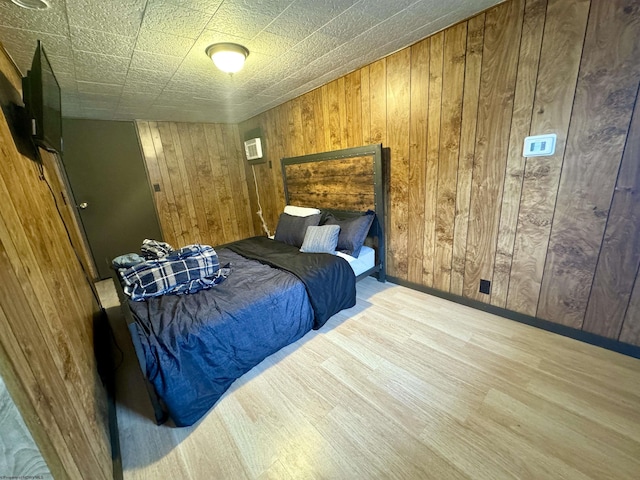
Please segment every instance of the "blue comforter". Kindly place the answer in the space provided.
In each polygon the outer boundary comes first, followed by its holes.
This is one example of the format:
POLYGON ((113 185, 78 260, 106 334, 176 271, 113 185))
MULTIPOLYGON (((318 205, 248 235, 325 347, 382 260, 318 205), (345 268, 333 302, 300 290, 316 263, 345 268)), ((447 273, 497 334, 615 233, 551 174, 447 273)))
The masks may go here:
POLYGON ((221 263, 231 262, 232 270, 226 282, 213 289, 190 295, 168 295, 139 302, 128 302, 136 322, 130 326, 144 372, 163 408, 178 426, 187 426, 195 423, 209 410, 236 379, 276 351, 300 338, 313 327, 317 328, 336 312, 355 305, 355 276, 345 260, 326 254, 299 254, 295 248, 260 237, 234 243, 229 248, 254 252, 251 260, 227 248, 217 249, 221 263), (289 272, 286 266, 287 256, 292 258, 289 272))

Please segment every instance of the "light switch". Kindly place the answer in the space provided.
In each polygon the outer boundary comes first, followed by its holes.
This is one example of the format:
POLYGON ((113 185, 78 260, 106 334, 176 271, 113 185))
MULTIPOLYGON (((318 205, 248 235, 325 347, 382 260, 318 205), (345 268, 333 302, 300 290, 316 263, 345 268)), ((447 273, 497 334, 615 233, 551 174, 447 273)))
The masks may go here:
POLYGON ((547 134, 543 135, 525 137, 523 152, 523 157, 544 156, 549 156, 554 154, 557 135, 555 134, 547 134))

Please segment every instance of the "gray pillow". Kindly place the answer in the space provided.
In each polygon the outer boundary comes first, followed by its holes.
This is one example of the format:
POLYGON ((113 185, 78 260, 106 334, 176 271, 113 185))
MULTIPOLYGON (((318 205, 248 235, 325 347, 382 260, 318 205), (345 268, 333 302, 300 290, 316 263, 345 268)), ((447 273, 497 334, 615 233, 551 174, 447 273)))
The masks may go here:
POLYGON ((299 251, 306 253, 334 253, 337 245, 340 229, 339 225, 326 225, 322 226, 309 226, 307 228, 303 243, 299 251))
POLYGON ((306 233, 307 226, 318 226, 320 219, 320 214, 316 214, 303 217, 294 216, 284 213, 282 213, 279 219, 274 239, 299 248, 302 244, 306 233))
POLYGON ((363 215, 345 219, 339 219, 330 213, 324 225, 336 225, 340 226, 340 230, 337 248, 337 250, 357 258, 364 243, 374 218, 375 213, 370 210, 363 215))

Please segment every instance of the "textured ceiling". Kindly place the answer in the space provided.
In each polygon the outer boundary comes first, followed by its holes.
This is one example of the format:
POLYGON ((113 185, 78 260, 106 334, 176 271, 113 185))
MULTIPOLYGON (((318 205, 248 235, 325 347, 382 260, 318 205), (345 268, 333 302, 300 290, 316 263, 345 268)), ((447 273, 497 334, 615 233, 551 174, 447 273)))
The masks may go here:
POLYGON ((25 10, 6 0, 0 0, 0 40, 24 73, 29 69, 37 39, 42 40, 62 89, 64 116, 101 119, 138 119, 236 123, 300 95, 496 4, 502 0, 149 0, 50 0, 52 8, 45 11, 25 10), (204 52, 207 45, 222 41, 238 42, 251 50, 244 69, 232 77, 217 70, 204 52))

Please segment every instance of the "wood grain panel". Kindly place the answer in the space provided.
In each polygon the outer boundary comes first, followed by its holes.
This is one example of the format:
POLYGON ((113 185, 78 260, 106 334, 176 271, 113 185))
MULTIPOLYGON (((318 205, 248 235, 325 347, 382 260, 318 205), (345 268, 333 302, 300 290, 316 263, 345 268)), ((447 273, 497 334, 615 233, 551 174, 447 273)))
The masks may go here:
MULTIPOLYGON (((39 166, 34 155, 26 156, 15 145, 24 143, 25 137, 13 137, 12 131, 22 135, 21 125, 9 125, 4 113, 0 113, 0 277, 0 373, 53 474, 58 478, 86 478, 107 479, 113 477, 106 408, 106 394, 98 376, 93 348, 93 319, 100 308, 93 295, 90 280, 85 274, 66 229, 62 204, 56 205, 57 199, 72 198, 56 171, 55 159, 46 152, 41 152, 43 164, 39 166)), ((6 80, 20 77, 4 51, 0 49, 0 74, 6 80)), ((20 98, 20 93, 9 81, 0 84, 0 100, 4 109, 6 99, 20 98)))
POLYGON ((275 204, 277 212, 282 212, 285 206, 284 199, 284 186, 281 180, 282 178, 281 163, 277 160, 285 157, 285 144, 283 136, 278 133, 286 131, 282 121, 282 117, 281 113, 284 106, 281 106, 267 113, 267 119, 272 112, 273 116, 268 123, 267 128, 275 127, 275 132, 272 132, 272 137, 277 138, 276 147, 274 155, 274 161, 270 166, 271 177, 276 186, 276 191, 275 204))
POLYGON ((330 193, 312 192, 301 192, 290 198, 292 204, 301 206, 312 205, 316 208, 323 209, 341 209, 353 211, 362 211, 373 210, 375 205, 373 194, 357 193, 330 193))
POLYGON ((286 166, 286 170, 289 200, 291 204, 317 208, 327 208, 362 211, 374 208, 373 162, 371 157, 355 157, 344 160, 327 160, 309 163, 293 164, 286 166))
MULTIPOLYGON (((211 208, 207 205, 209 192, 206 181, 202 174, 202 169, 206 164, 202 163, 202 155, 196 156, 194 152, 198 150, 198 145, 194 148, 188 124, 182 123, 172 125, 172 132, 176 131, 180 142, 180 150, 182 151, 184 166, 187 174, 186 178, 191 192, 191 198, 188 200, 193 204, 196 220, 197 231, 192 234, 192 238, 197 238, 200 243, 206 243, 205 238, 207 238, 209 229, 207 219, 208 217, 207 208, 211 208)), ((160 191, 154 195, 161 195, 160 191)))
POLYGON ((319 178, 323 178, 339 176, 345 177, 367 175, 373 175, 373 164, 370 157, 351 157, 346 159, 338 161, 334 160, 326 160, 304 163, 292 164, 286 165, 286 173, 289 180, 305 179, 310 177, 319 178))
POLYGON ((361 82, 362 116, 362 137, 363 145, 368 145, 374 143, 371 139, 371 108, 370 85, 370 69, 368 65, 360 69, 361 82))
MULTIPOLYGON (((55 475, 62 476, 66 475, 70 478, 81 478, 80 472, 67 446, 60 428, 56 422, 51 405, 47 402, 29 365, 29 361, 23 352, 13 332, 7 328, 1 328, 0 333, 0 371, 19 411, 50 470, 55 475)), ((8 324, 8 319, 0 305, 0 321, 4 327, 8 324)))
POLYGON ((369 70, 370 115, 370 144, 380 143, 387 144, 387 103, 386 80, 387 69, 386 68, 386 58, 370 65, 369 70))
MULTIPOLYGON (((17 304, 7 315, 9 323, 14 322, 21 309, 29 308, 32 320, 23 325, 21 317, 12 328, 17 336, 15 328, 19 326, 21 335, 37 324, 46 348, 39 347, 42 357, 30 357, 29 364, 41 364, 47 357, 51 375, 62 375, 70 383, 63 393, 72 395, 70 403, 77 409, 78 417, 70 420, 65 425, 78 425, 76 418, 80 418, 82 429, 89 432, 89 438, 93 438, 93 434, 104 435, 94 420, 87 416, 87 411, 98 411, 106 405, 96 405, 101 398, 95 396, 94 385, 85 383, 83 379, 96 379, 96 364, 93 356, 92 313, 96 307, 92 292, 72 251, 62 223, 62 218, 52 206, 55 202, 43 181, 27 189, 13 181, 6 186, 0 187, 5 221, 2 227, 7 258, 13 270, 4 273, 8 276, 14 274, 24 279, 30 278, 29 282, 13 280, 23 288, 24 293, 15 291, 8 296, 17 304), (74 283, 71 279, 79 274, 83 282, 74 283), (78 321, 70 332, 68 321, 78 321), (48 319, 39 324, 37 319, 48 319)), ((4 161, 0 167, 1 178, 37 178, 35 166, 25 157, 15 157, 13 161, 4 161)), ((96 449, 102 448, 109 443, 107 440, 96 444, 96 449)), ((21 336, 19 345, 24 346, 26 341, 21 336)), ((7 299, 5 308, 10 308, 7 299)))
POLYGON ((439 157, 442 91, 443 51, 444 31, 430 38, 429 96, 427 135, 427 151, 425 173, 424 234, 423 243, 423 275, 422 284, 433 287, 435 246, 436 237, 435 230, 436 225, 438 162, 439 157))
POLYGON ((537 307, 557 193, 557 187, 561 172, 575 89, 589 9, 589 0, 550 0, 548 4, 532 120, 530 130, 532 135, 553 132, 557 134, 556 153, 549 157, 532 157, 527 159, 523 181, 507 304, 509 309, 535 316, 537 307))
POLYGON ((349 148, 363 145, 362 136, 362 107, 361 84, 361 71, 358 69, 345 77, 345 103, 346 101, 345 120, 346 138, 345 147, 349 148))
POLYGON ((173 229, 171 216, 169 210, 162 177, 152 139, 150 122, 142 121, 135 122, 137 132, 140 142, 146 170, 154 197, 154 201, 161 229, 163 233, 163 240, 168 241, 165 235, 170 233, 173 240, 173 229), (154 186, 159 186, 160 191, 155 191, 154 186))
POLYGON ((312 95, 315 114, 316 144, 316 153, 327 151, 327 148, 324 135, 327 130, 326 125, 327 119, 325 118, 323 106, 323 90, 319 88, 309 93, 312 95))
MULTIPOLYGON (((248 207, 249 199, 250 198, 247 183, 246 163, 243 159, 242 142, 241 142, 237 125, 221 125, 224 142, 227 153, 227 163, 231 177, 233 192, 234 192, 233 199, 236 215, 236 219, 239 223, 239 234, 255 235, 255 229, 253 228, 251 212, 248 207)), ((301 135, 296 136, 301 142, 301 135)), ((301 132, 301 125, 298 131, 301 132)))
MULTIPOLYGON (((44 213, 33 208, 37 204, 46 212, 47 203, 54 204, 49 187, 23 189, 15 185, 3 191, 3 204, 8 218, 7 229, 23 237, 29 245, 19 246, 7 239, 4 244, 13 268, 19 278, 33 277, 31 281, 22 285, 25 295, 25 303, 31 310, 36 318, 49 318, 38 327, 43 333, 44 341, 48 348, 43 353, 54 352, 51 358, 53 370, 63 372, 65 380, 69 381, 72 400, 80 416, 87 415, 83 405, 106 412, 106 404, 96 406, 95 390, 91 384, 85 384, 82 379, 95 378, 96 368, 93 351, 92 314, 96 307, 89 284, 76 282, 71 279, 79 273, 83 275, 81 267, 74 254, 70 258, 60 253, 72 254, 61 216, 50 207, 44 220, 37 218, 44 213), (69 331, 65 314, 72 319, 83 319, 73 329, 69 331), (48 279, 50 272, 58 272, 55 283, 48 279), (18 211, 23 213, 18 221, 18 211)), ((24 161, 19 163, 4 162, 0 168, 3 178, 28 178, 30 171, 33 176, 33 166, 24 161)), ((93 419, 85 416, 82 427, 88 431, 90 436, 103 434, 93 419)), ((107 438, 104 443, 97 443, 97 448, 109 443, 107 438)), ((8 315, 11 322, 13 315, 8 315)))
MULTIPOLYGON (((169 172, 168 163, 165 154, 158 122, 149 122, 151 136, 151 140, 155 151, 155 158, 157 159, 159 172, 162 179, 165 192, 166 204, 170 221, 170 230, 162 233, 168 238, 168 242, 173 245, 185 245, 183 232, 180 223, 180 216, 173 190, 173 185, 169 172)), ((173 152, 167 152, 171 155, 173 152)))
POLYGON ((175 187, 182 191, 183 201, 183 210, 186 206, 188 218, 185 222, 186 226, 185 234, 187 243, 200 243, 202 242, 198 224, 198 220, 196 212, 196 204, 195 202, 196 196, 191 188, 190 176, 186 164, 179 132, 178 127, 175 123, 169 124, 170 137, 174 145, 176 160, 176 164, 181 182, 175 187))
POLYGON ((221 227, 224 233, 225 238, 239 238, 232 197, 233 194, 230 181, 228 169, 225 162, 225 152, 220 136, 219 125, 206 124, 204 129, 206 138, 206 144, 208 148, 208 156, 211 167, 212 176, 213 176, 211 185, 216 185, 217 194, 216 198, 220 213, 221 227))
POLYGON ((0 244, 0 265, 3 271, 5 282, 4 287, 0 292, 0 303, 8 324, 2 328, 9 328, 15 336, 17 343, 25 354, 26 360, 34 373, 38 383, 48 385, 47 391, 40 390, 39 393, 44 396, 44 401, 50 403, 55 414, 56 422, 64 427, 66 447, 70 450, 74 462, 80 471, 89 472, 93 470, 98 478, 108 478, 97 466, 110 467, 110 456, 108 450, 108 439, 105 435, 94 439, 100 442, 93 445, 87 443, 95 437, 90 433, 91 425, 73 384, 65 385, 64 370, 59 370, 59 357, 47 341, 47 335, 38 329, 38 317, 43 319, 42 312, 29 313, 21 306, 27 303, 25 292, 21 289, 20 282, 12 269, 5 246, 0 244), (68 431, 68 426, 76 426, 75 431, 68 431))
POLYGON ((181 173, 177 159, 176 146, 180 143, 175 141, 171 129, 171 125, 167 122, 157 122, 157 129, 158 137, 160 141, 160 145, 156 145, 157 153, 159 147, 165 162, 160 163, 160 167, 167 190, 167 194, 170 199, 173 198, 172 202, 174 206, 171 210, 173 214, 173 230, 176 241, 174 245, 184 245, 191 243, 188 239, 189 233, 192 229, 185 190, 181 173))
POLYGON ((409 158, 408 211, 412 221, 407 221, 407 262, 408 266, 407 277, 409 281, 419 284, 422 280, 425 195, 425 175, 427 144, 427 130, 429 87, 428 81, 429 75, 429 39, 411 46, 411 82, 409 158))
POLYGON ((216 124, 215 128, 222 159, 222 174, 227 176, 230 195, 230 208, 232 217, 231 220, 234 236, 240 237, 246 232, 250 231, 250 226, 246 216, 248 195, 246 190, 242 189, 242 185, 246 186, 246 181, 241 184, 242 176, 241 171, 243 170, 240 162, 234 160, 239 153, 242 159, 240 152, 233 145, 238 145, 240 141, 238 136, 234 136, 232 133, 233 126, 220 124, 216 124))
POLYGON ((467 297, 486 302, 490 299, 478 290, 481 279, 492 279, 508 144, 517 68, 518 48, 520 41, 524 0, 514 0, 500 5, 486 14, 484 48, 478 117, 475 156, 465 270, 465 276, 463 293, 467 297))
POLYGON ((578 328, 582 325, 614 188, 640 79, 640 6, 637 1, 617 1, 592 3, 573 110, 567 150, 563 167, 538 309, 538 317, 578 328))
POLYGON ((317 153, 318 151, 316 144, 316 129, 312 93, 311 92, 300 97, 301 101, 301 112, 302 132, 302 136, 304 144, 304 148, 300 150, 306 154, 317 153))
POLYGON ((635 283, 625 315, 624 320, 619 338, 620 341, 635 345, 640 346, 640 268, 636 275, 635 283))
POLYGON ((457 295, 462 295, 463 291, 470 203, 476 132, 484 37, 485 13, 468 20, 466 61, 465 66, 465 80, 461 126, 460 150, 457 175, 456 204, 456 210, 454 224, 454 232, 450 292, 457 295))
MULTIPOLYGON (((201 228, 201 232, 206 232, 206 244, 216 245, 224 242, 219 240, 226 237, 222 225, 222 212, 219 202, 216 201, 219 194, 218 189, 213 189, 211 185, 216 185, 211 163, 210 158, 212 154, 207 143, 207 137, 204 124, 184 124, 184 138, 190 142, 192 147, 191 156, 188 160, 192 163, 193 172, 197 175, 196 179, 202 202, 199 206, 203 212, 203 223, 201 228)), ((178 125, 179 130, 182 125, 182 123, 178 125)))
POLYGON ((547 0, 527 0, 525 8, 513 110, 503 195, 491 295, 491 304, 504 308, 506 305, 521 196, 525 162, 522 152, 524 138, 529 135, 531 122, 544 26, 546 14, 547 0))
POLYGON ((349 193, 351 192, 360 193, 364 190, 372 190, 373 181, 374 179, 373 174, 368 175, 326 176, 316 177, 312 179, 306 178, 301 178, 297 179, 288 177, 287 183, 289 194, 294 196, 308 191, 312 191, 316 193, 329 194, 338 192, 349 193))
POLYGON ((460 146, 461 124, 465 66, 467 27, 467 21, 445 30, 444 35, 443 58, 444 58, 441 121, 442 134, 440 140, 438 171, 438 181, 436 205, 436 237, 434 261, 434 287, 440 290, 450 291, 457 181, 457 177, 460 146))
POLYGON ((387 125, 388 145, 391 150, 390 170, 393 172, 389 182, 389 203, 391 212, 388 216, 388 227, 386 231, 389 253, 387 257, 387 274, 407 278, 407 234, 409 213, 408 208, 409 146, 410 106, 411 99, 410 92, 410 82, 411 60, 410 49, 405 49, 387 57, 387 125))
MULTIPOLYGON (((640 107, 636 93, 635 109, 629 130, 611 207, 609 214, 584 321, 584 330, 603 336, 617 339, 621 329, 640 263, 640 107)), ((640 322, 640 317, 635 321, 640 322)))
POLYGON ((321 94, 323 118, 324 122, 322 130, 324 134, 323 151, 328 151, 339 148, 340 140, 339 134, 340 122, 337 111, 337 101, 332 104, 331 93, 335 93, 336 87, 335 80, 334 82, 326 84, 319 88, 321 94), (335 106, 335 112, 332 112, 332 106, 335 106))
MULTIPOLYGON (((302 103, 301 96, 284 105, 289 107, 287 114, 289 118, 284 120, 288 120, 289 126, 287 142, 286 156, 292 156, 296 154, 294 152, 305 151, 302 132, 303 131, 302 122, 302 103)), ((237 125, 234 126, 237 133, 237 125)))
POLYGON ((248 189, 254 186, 248 183, 253 178, 247 178, 243 155, 240 149, 240 138, 237 126, 209 124, 189 124, 169 122, 136 122, 150 183, 159 185, 160 191, 154 193, 154 200, 159 216, 164 239, 175 247, 197 242, 216 245, 255 235, 255 227, 251 215, 248 189))

